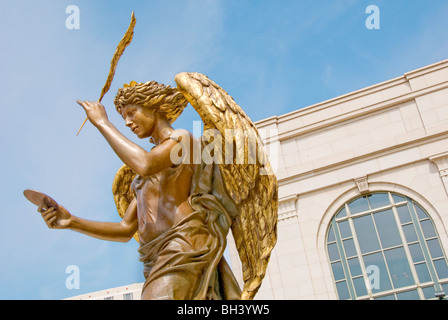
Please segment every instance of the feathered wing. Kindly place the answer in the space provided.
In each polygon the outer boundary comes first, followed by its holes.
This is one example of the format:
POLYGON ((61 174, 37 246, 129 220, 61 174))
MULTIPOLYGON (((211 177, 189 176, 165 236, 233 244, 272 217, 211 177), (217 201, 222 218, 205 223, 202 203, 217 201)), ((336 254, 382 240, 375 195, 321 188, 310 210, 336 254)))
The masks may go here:
MULTIPOLYGON (((131 184, 135 177, 136 173, 126 165, 122 165, 116 174, 113 183, 112 187, 112 191, 117 210, 122 219, 134 197, 134 195, 131 189, 131 184)), ((136 232, 133 237, 139 243, 139 239, 138 232, 136 232)))
POLYGON ((257 129, 251 120, 229 95, 220 87, 204 75, 197 73, 179 73, 175 78, 179 90, 186 98, 199 114, 204 124, 204 133, 209 129, 218 130, 224 142, 222 163, 218 164, 226 191, 237 209, 231 226, 236 245, 242 263, 244 286, 241 299, 253 299, 260 286, 265 275, 271 252, 277 240, 278 188, 277 181, 266 155, 257 129), (233 150, 226 162, 227 150, 233 150))

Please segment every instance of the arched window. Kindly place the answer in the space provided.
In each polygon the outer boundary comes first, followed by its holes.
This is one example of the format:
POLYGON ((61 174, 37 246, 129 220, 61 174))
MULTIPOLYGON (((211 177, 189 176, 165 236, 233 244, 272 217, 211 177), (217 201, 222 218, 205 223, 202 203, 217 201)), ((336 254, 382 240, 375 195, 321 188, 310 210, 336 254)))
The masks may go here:
POLYGON ((448 267, 445 252, 442 247, 436 230, 432 221, 422 207, 410 198, 398 194, 387 192, 378 192, 359 197, 344 204, 332 219, 327 236, 327 252, 339 299, 432 299, 443 298, 448 292, 448 267))

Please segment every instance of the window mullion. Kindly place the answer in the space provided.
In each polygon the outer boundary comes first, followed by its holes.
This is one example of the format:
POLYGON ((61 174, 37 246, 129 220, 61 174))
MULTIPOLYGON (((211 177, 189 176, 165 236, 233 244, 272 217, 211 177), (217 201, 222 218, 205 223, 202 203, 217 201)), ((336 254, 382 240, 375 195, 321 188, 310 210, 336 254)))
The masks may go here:
POLYGON ((380 251, 383 258, 384 263, 387 273, 387 277, 388 275, 392 288, 392 290, 395 290, 394 282, 393 281, 389 267, 389 265, 387 260, 385 256, 385 250, 388 250, 383 248, 383 243, 382 245, 381 239, 379 235, 377 224, 374 217, 372 216, 374 215, 370 213, 372 217, 373 225, 375 230, 376 236, 378 240, 380 248, 379 253, 380 251))
POLYGON ((414 205, 411 199, 407 198, 408 202, 408 207, 417 235, 418 239, 420 243, 427 266, 428 269, 433 280, 435 286, 436 292, 444 292, 441 286, 438 282, 438 278, 436 274, 434 266, 428 249, 426 243, 419 221, 417 214, 415 210, 414 205))
MULTIPOLYGON (((395 221, 397 225, 398 232, 402 242, 405 253, 406 256, 414 279, 414 283, 419 287, 420 285, 420 281, 417 272, 415 268, 414 262, 411 255, 404 232, 402 228, 400 219, 399 218, 397 210, 395 204, 392 208, 392 212, 394 216, 395 221)), ((417 290, 420 297, 424 299, 423 291, 419 289, 417 290)), ((393 200, 391 195, 389 192, 389 197, 392 204, 393 200)))
POLYGON ((339 229, 336 222, 333 220, 332 224, 334 230, 336 242, 339 249, 339 252, 342 265, 345 276, 346 281, 349 292, 352 299, 356 299, 356 296, 349 269, 348 263, 339 229))
POLYGON ((363 278, 366 285, 367 295, 371 298, 373 294, 370 284, 368 281, 368 277, 364 261, 362 255, 356 232, 352 218, 349 218, 349 224, 352 234, 357 254, 357 256, 360 266, 363 278))

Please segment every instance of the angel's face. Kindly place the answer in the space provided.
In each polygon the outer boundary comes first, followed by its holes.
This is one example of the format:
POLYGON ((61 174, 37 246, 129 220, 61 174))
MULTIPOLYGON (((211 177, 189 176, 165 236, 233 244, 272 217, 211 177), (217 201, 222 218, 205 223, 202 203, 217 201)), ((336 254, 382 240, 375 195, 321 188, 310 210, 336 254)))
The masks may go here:
POLYGON ((121 114, 125 122, 126 126, 128 126, 134 134, 135 134, 141 139, 148 138, 152 136, 154 130, 156 117, 156 109, 152 108, 143 107, 139 105, 129 104, 121 108, 121 114))

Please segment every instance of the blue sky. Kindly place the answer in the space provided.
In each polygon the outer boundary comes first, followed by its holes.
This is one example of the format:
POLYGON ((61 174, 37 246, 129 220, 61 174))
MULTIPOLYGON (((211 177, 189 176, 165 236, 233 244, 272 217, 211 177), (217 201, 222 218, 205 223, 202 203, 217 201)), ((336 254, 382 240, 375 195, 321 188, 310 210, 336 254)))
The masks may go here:
MULTIPOLYGON (((121 59, 110 91, 103 99, 111 121, 133 141, 149 149, 149 142, 136 139, 125 126, 113 107, 113 98, 119 87, 133 80, 140 82, 152 80, 174 85, 174 76, 181 71, 203 72, 229 92, 254 121, 282 114, 399 76, 406 72, 448 58, 447 1, 363 0, 202 0, 94 1, 79 0, 63 1, 1 0, 0 5, 0 111, 1 188, 0 261, 0 299, 60 299, 89 292, 143 281, 142 266, 138 260, 137 243, 133 240, 126 244, 101 241, 68 230, 49 230, 32 204, 25 199, 22 192, 29 187, 49 194, 74 214, 84 218, 102 221, 119 221, 111 191, 112 180, 121 163, 100 134, 88 122, 79 136, 74 136, 86 115, 75 99, 97 100, 109 70, 110 61, 117 45, 128 25, 133 10, 137 19, 134 38, 121 59), (364 24, 368 16, 365 12, 368 5, 376 5, 380 10, 380 30, 368 30, 364 24), (80 29, 66 29, 66 8, 74 4, 80 9, 80 29), (80 289, 69 289, 65 286, 68 265, 77 265, 80 271, 80 289)), ((190 106, 175 124, 192 131, 194 120, 201 120, 190 106)))

